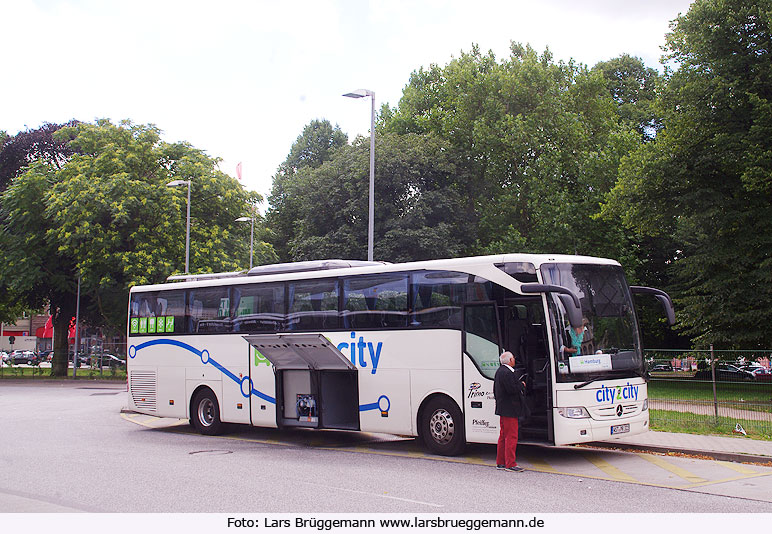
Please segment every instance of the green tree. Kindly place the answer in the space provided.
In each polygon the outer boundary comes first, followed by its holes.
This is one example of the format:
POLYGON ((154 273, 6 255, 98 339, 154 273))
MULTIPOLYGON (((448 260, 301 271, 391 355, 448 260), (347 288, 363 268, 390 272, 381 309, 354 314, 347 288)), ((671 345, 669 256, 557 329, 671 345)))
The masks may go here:
MULTIPOLYGON (((249 226, 234 223, 259 196, 245 191, 237 181, 218 171, 217 160, 184 143, 164 144, 156 127, 101 122, 60 129, 54 136, 67 141, 76 154, 62 167, 45 160, 34 161, 21 175, 14 179, 2 197, 3 217, 2 240, 14 244, 0 270, 0 278, 30 307, 38 307, 47 301, 55 312, 55 352, 53 374, 66 373, 66 327, 74 312, 77 277, 81 275, 81 315, 88 323, 121 331, 125 328, 127 291, 131 284, 163 282, 169 274, 183 271, 186 221, 186 196, 165 184, 174 179, 191 180, 191 272, 231 271, 248 264, 249 226)), ((272 261, 276 258, 269 244, 257 242, 257 261, 272 261)))
POLYGON ((297 214, 302 207, 298 202, 303 190, 306 175, 303 171, 315 169, 331 159, 336 150, 347 144, 349 138, 336 126, 335 128, 328 120, 315 120, 304 127, 303 131, 293 144, 287 158, 280 166, 273 178, 272 190, 268 200, 270 206, 266 215, 267 222, 276 251, 283 262, 293 259, 290 249, 290 244, 296 237, 297 214))
POLYGON ((772 8, 769 1, 697 0, 686 14, 673 21, 667 39, 665 59, 675 62, 677 69, 668 72, 660 103, 664 126, 654 141, 641 147, 623 162, 620 180, 609 197, 606 212, 620 216, 629 228, 650 237, 672 236, 672 250, 664 257, 673 278, 671 289, 677 299, 679 325, 700 345, 711 343, 727 347, 768 347, 770 342, 766 329, 772 317, 772 162, 772 42, 770 31, 772 8))
POLYGON ((629 125, 621 122, 602 75, 572 62, 554 62, 548 50, 540 55, 531 48, 512 43, 510 56, 499 63, 491 52, 484 54, 476 47, 442 68, 435 66, 414 72, 399 104, 385 128, 396 133, 434 134, 449 143, 456 166, 463 170, 455 182, 456 189, 466 200, 464 215, 476 222, 476 242, 469 253, 491 253, 519 251, 581 253, 618 257, 627 253, 627 239, 620 227, 594 219, 604 195, 615 184, 619 160, 639 142, 629 125))
MULTIPOLYGON (((375 213, 375 238, 374 255, 376 259, 397 262, 461 255, 472 243, 474 233, 470 221, 463 217, 464 200, 453 184, 459 170, 449 158, 449 144, 432 135, 382 133, 376 136, 375 213)), ((295 235, 289 244, 292 260, 336 257, 366 259, 368 209, 369 139, 359 136, 352 145, 339 148, 330 161, 314 169, 307 168, 297 174, 303 185, 294 191, 297 206, 295 235)))
POLYGON ((620 57, 597 63, 591 70, 601 72, 605 80, 607 88, 613 100, 617 105, 617 110, 622 120, 635 129, 644 141, 652 140, 661 127, 661 123, 655 106, 660 80, 659 72, 650 67, 646 67, 641 59, 624 53, 620 57))
MULTIPOLYGON (((64 142, 55 140, 53 134, 62 127, 67 125, 72 126, 78 122, 72 121, 64 125, 46 123, 38 129, 20 132, 14 136, 10 136, 5 132, 0 132, 0 192, 6 189, 9 183, 26 169, 30 163, 40 160, 44 160, 55 166, 60 167, 72 156, 73 150, 64 142)), ((25 309, 23 301, 17 293, 0 277, 0 319, 4 322, 13 322, 25 309)), ((19 244, 5 241, 0 232, 0 250, 6 251, 19 244)), ((0 209, 0 222, 4 216, 0 209)))

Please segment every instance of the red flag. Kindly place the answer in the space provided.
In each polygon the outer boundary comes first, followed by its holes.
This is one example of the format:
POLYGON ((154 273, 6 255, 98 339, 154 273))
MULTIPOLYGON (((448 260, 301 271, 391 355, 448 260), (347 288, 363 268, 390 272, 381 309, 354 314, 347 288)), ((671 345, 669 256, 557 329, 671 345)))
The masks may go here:
POLYGON ((43 335, 40 337, 47 338, 51 338, 53 335, 53 322, 52 324, 53 315, 49 316, 47 321, 43 329, 43 335))
POLYGON ((236 167, 236 171, 237 177, 240 181, 242 178, 242 162, 239 162, 236 167))

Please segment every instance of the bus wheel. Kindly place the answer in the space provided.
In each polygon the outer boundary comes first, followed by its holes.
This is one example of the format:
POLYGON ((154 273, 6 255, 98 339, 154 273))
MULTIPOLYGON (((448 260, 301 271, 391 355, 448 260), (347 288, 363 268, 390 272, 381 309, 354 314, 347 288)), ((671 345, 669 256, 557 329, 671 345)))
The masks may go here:
POLYGON ((190 422, 199 433, 206 435, 216 435, 222 432, 222 423, 220 419, 219 406, 215 395, 211 390, 205 389, 195 395, 194 400, 191 406, 191 413, 190 422))
POLYGON ((436 397, 427 404, 422 413, 420 433, 428 449, 433 453, 446 456, 454 456, 462 453, 465 446, 465 438, 463 418, 461 412, 453 401, 446 397, 436 397))

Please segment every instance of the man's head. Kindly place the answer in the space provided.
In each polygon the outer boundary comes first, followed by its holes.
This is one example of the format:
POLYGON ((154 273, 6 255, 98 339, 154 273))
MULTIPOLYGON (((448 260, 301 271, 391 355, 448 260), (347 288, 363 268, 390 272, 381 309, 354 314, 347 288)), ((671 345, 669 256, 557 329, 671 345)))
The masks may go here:
POLYGON ((515 363, 515 358, 512 352, 506 351, 501 354, 500 358, 500 362, 503 366, 505 364, 511 366, 509 367, 514 367, 515 363))

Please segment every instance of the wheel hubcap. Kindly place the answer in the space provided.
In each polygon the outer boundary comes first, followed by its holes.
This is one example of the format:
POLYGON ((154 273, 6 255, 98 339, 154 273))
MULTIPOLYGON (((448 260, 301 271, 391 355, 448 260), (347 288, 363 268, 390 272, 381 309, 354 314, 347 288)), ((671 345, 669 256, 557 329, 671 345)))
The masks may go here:
POLYGON ((199 403, 198 410, 198 418, 202 425, 207 426, 211 426, 214 420, 214 407, 213 402, 209 399, 204 399, 199 403))
POLYGON ((452 440, 455 432, 455 426, 454 421, 450 413, 443 409, 437 409, 432 415, 430 421, 430 429, 432 437, 437 443, 446 444, 452 440))

